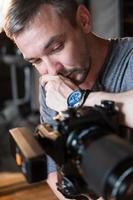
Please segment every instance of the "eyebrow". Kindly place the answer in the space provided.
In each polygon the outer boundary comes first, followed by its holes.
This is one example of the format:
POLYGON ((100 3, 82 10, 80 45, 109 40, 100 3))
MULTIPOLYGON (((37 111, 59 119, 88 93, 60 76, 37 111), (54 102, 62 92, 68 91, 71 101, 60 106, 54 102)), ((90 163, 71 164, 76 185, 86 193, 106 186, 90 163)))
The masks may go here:
MULTIPOLYGON (((43 51, 44 51, 54 44, 55 43, 61 39, 59 38, 62 38, 66 35, 63 33, 59 35, 56 35, 50 38, 46 45, 44 46, 43 51)), ((27 61, 30 62, 36 59, 37 58, 23 58, 27 61)))

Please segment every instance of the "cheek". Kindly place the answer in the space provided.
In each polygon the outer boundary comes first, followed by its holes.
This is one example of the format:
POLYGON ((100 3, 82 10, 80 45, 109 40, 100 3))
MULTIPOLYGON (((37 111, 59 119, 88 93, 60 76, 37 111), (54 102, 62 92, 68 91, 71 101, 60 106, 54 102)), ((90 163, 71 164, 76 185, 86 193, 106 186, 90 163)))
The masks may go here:
POLYGON ((77 48, 72 47, 71 48, 67 48, 61 53, 60 58, 61 63, 65 66, 74 66, 78 65, 79 55, 77 50, 75 49, 77 48))

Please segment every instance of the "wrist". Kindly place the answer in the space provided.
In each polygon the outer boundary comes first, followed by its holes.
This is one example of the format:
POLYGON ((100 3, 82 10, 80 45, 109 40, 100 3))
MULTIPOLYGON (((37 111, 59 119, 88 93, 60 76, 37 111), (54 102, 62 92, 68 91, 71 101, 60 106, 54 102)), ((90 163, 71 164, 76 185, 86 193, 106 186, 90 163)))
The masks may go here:
POLYGON ((78 108, 83 106, 87 98, 91 91, 92 90, 86 89, 88 90, 83 90, 79 88, 80 89, 75 90, 68 96, 67 101, 68 108, 78 108))

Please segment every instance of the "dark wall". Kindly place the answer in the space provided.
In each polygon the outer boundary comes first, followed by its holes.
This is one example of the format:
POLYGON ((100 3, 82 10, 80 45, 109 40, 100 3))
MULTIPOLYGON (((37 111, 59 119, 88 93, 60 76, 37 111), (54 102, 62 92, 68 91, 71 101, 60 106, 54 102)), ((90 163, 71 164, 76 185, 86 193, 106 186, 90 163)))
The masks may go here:
POLYGON ((4 33, 1 33, 0 38, 0 89, 1 93, 0 98, 0 108, 2 107, 5 102, 6 101, 13 98, 12 91, 11 71, 13 67, 14 67, 16 75, 17 85, 19 98, 24 96, 24 68, 23 59, 20 59, 21 56, 18 54, 18 50, 14 43, 9 39, 6 37, 4 33))
POLYGON ((0 99, 0 109, 5 101, 6 100, 11 98, 11 86, 10 82, 11 84, 10 75, 10 69, 9 65, 6 64, 3 60, 3 55, 8 54, 13 55, 15 51, 15 48, 13 43, 6 37, 4 33, 1 33, 0 36, 0 92, 1 90, 0 99))
POLYGON ((133 36, 133 1, 131 0, 125 0, 125 1, 123 0, 123 6, 122 4, 123 10, 123 35, 126 36, 133 36))

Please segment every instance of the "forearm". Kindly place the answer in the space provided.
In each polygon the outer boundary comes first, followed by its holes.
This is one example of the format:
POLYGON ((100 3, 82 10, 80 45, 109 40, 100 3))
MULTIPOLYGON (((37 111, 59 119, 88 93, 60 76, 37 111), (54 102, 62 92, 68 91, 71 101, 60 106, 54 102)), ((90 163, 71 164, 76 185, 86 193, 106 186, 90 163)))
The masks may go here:
POLYGON ((99 92, 94 92, 90 93, 90 94, 85 103, 85 106, 89 106, 100 105, 101 101, 104 100, 110 100, 115 102, 117 107, 119 111, 119 119, 120 123, 131 128, 133 128, 133 113, 132 115, 133 107, 133 102, 132 104, 133 98, 133 90, 128 91, 119 93, 115 93, 99 92))

